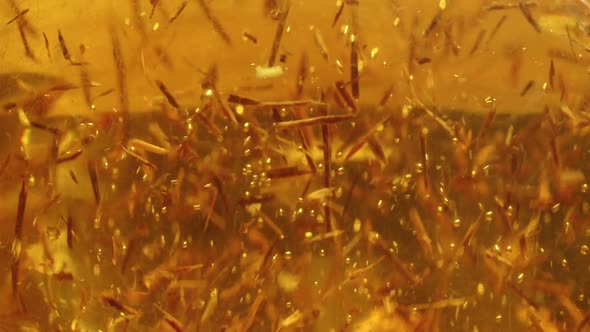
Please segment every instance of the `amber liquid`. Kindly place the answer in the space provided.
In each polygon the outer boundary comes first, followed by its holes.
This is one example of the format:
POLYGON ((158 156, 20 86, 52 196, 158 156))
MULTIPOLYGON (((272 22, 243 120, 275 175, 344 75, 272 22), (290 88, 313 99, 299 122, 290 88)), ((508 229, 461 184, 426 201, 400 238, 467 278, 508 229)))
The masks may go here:
POLYGON ((0 331, 153 331, 461 331, 588 330, 589 225, 587 79, 587 12, 582 2, 557 2, 553 4, 453 2, 399 4, 349 3, 321 5, 275 3, 253 4, 194 1, 187 4, 156 4, 153 18, 147 4, 95 4, 80 13, 97 13, 95 39, 83 37, 74 24, 60 24, 70 60, 55 37, 46 51, 41 35, 25 29, 36 59, 24 52, 17 33, 27 19, 42 29, 53 29, 59 16, 33 21, 35 9, 15 21, 7 60, 29 57, 25 66, 0 75, 0 100, 5 108, 0 118, 0 331), (186 37, 193 18, 202 33, 186 37), (280 35, 275 58, 268 59, 280 35), (84 52, 74 45, 85 44, 84 52))

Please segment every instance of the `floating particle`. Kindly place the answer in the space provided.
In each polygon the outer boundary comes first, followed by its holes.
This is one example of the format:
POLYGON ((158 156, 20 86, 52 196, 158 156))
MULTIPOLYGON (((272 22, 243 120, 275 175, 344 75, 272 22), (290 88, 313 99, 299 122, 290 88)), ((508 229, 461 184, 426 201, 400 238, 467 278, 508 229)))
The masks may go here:
POLYGON ((267 67, 260 66, 256 66, 255 71, 256 69, 256 78, 263 79, 274 78, 282 76, 284 72, 282 66, 278 65, 277 66, 267 67))
POLYGON ((229 94, 227 100, 229 103, 240 104, 243 106, 247 106, 256 105, 260 104, 261 102, 256 100, 241 96, 240 96, 233 94, 229 94))
POLYGON ((569 43, 570 49, 571 52, 573 57, 577 59, 578 57, 578 56, 575 51, 572 38, 571 39, 571 34, 568 26, 566 24, 565 28, 567 35, 569 43))
POLYGON ((505 15, 501 17, 494 27, 489 35, 489 36, 486 43, 489 44, 493 39, 497 33, 504 24, 507 18, 507 16, 505 15))
POLYGON ((209 301, 208 301, 202 316, 201 317, 201 323, 204 323, 208 321, 211 317, 217 308, 218 298, 219 300, 217 288, 214 288, 209 295, 209 301))
POLYGON ((111 27, 110 35, 111 34, 112 53, 115 64, 115 69, 117 85, 117 89, 116 90, 118 95, 119 109, 122 115, 122 123, 121 136, 122 141, 127 140, 129 133, 129 101, 127 83, 127 71, 118 37, 113 27, 111 27))
MULTIPOLYGON (((90 76, 86 66, 81 64, 80 69, 80 80, 82 87, 83 96, 87 106, 91 109, 93 109, 92 98, 90 88, 91 84, 90 80, 90 76)), ((85 50, 85 46, 81 44, 79 48, 80 50, 81 61, 83 62, 85 50)))
POLYGON ((274 128, 278 130, 285 130, 294 128, 298 128, 307 126, 322 125, 332 124, 345 121, 349 121, 355 118, 355 115, 327 115, 298 120, 277 122, 274 124, 274 128))
POLYGON ((306 199, 310 200, 323 201, 324 201, 333 196, 335 190, 334 189, 336 188, 323 188, 312 192, 311 193, 307 195, 306 199))
POLYGON ((159 0, 150 0, 150 2, 152 5, 151 11, 149 17, 151 19, 153 18, 155 11, 156 8, 159 3, 159 0))
POLYGON ((371 59, 374 59, 377 55, 379 52, 379 48, 377 47, 375 47, 371 49, 370 54, 371 59))
POLYGON ((113 88, 109 88, 111 89, 108 89, 101 93, 96 96, 95 99, 97 98, 106 96, 110 94, 116 90, 113 88))
POLYGON ((359 62, 358 49, 357 40, 355 39, 351 44, 351 55, 350 59, 351 59, 350 69, 351 73, 350 76, 352 87, 352 95, 356 101, 358 101, 360 94, 359 70, 359 62))
POLYGON ((414 230, 415 237, 418 241, 423 252, 426 257, 431 258, 433 251, 432 245, 432 241, 425 229, 424 224, 420 215, 416 208, 411 208, 410 213, 410 221, 414 230))
POLYGON ((541 31, 540 27, 538 23, 530 11, 529 5, 524 2, 525 1, 519 0, 519 4, 518 5, 520 9, 521 12, 529 24, 539 33, 541 33, 541 31))
POLYGON ((422 162, 424 170, 423 180, 425 189, 427 190, 429 189, 428 170, 428 162, 427 145, 426 147, 428 130, 425 128, 421 130, 420 135, 420 145, 422 160, 422 162))
POLYGON ((69 249, 72 249, 73 245, 73 219, 71 215, 69 216, 68 217, 66 222, 67 228, 66 239, 67 245, 69 249))
POLYGON ((169 152, 169 150, 165 148, 161 147, 155 145, 139 139, 135 138, 131 138, 128 142, 128 146, 131 147, 135 148, 139 148, 152 153, 160 155, 167 155, 169 152))
POLYGON ((352 96, 348 90, 347 91, 346 84, 342 81, 338 81, 334 83, 339 94, 339 96, 343 98, 349 108, 355 113, 358 111, 357 103, 355 100, 353 94, 352 96))
POLYGON ((413 285, 419 282, 419 277, 412 271, 407 267, 407 263, 401 260, 393 251, 389 249, 388 245, 384 243, 384 240, 380 237, 378 233, 372 232, 372 236, 369 237, 370 242, 374 244, 390 261, 395 269, 399 271, 406 281, 413 285))
POLYGON ((91 161, 89 161, 87 165, 87 168, 92 187, 96 204, 100 204, 101 199, 99 183, 98 182, 98 177, 95 163, 91 161))
POLYGON ((483 296, 485 292, 485 287, 483 283, 478 283, 477 286, 477 293, 479 296, 483 296))
POLYGON ((296 91, 295 98, 299 98, 302 96, 304 88, 308 75, 309 67, 309 63, 307 53, 303 53, 302 55, 299 63, 297 76, 296 80, 296 91))
POLYGON ((473 55, 480 47, 481 43, 483 40, 486 33, 486 29, 482 29, 478 34, 469 54, 469 55, 473 55))
POLYGON ((12 156, 12 154, 9 154, 5 159, 0 166, 0 177, 2 176, 4 172, 7 168, 12 156))
POLYGON ((477 144, 481 144, 481 143, 485 137, 487 131, 488 131, 492 124, 496 116, 496 109, 495 105, 493 105, 489 112, 487 117, 478 134, 475 141, 477 144))
POLYGON ((523 89, 520 94, 520 97, 524 97, 534 85, 535 82, 532 80, 530 80, 523 89))
MULTIPOLYGON (((331 147, 331 138, 330 127, 326 124, 322 124, 322 133, 324 153, 324 187, 329 188, 332 186, 331 175, 332 148, 331 147)), ((326 219, 327 231, 333 230, 332 219, 332 212, 330 204, 330 196, 328 196, 327 201, 324 207, 324 212, 326 219)))
POLYGON ((361 230, 362 224, 360 220, 361 219, 355 218, 354 222, 353 223, 353 230, 356 234, 357 233, 361 230))
POLYGON ((71 272, 59 271, 61 272, 53 273, 53 277, 60 281, 73 281, 74 279, 74 277, 72 273, 71 272))
POLYGON ((13 18, 7 22, 7 25, 10 24, 19 19, 29 12, 29 9, 24 9, 13 18))
POLYGON ((111 296, 104 295, 100 298, 104 304, 109 306, 117 310, 126 315, 136 315, 137 311, 134 309, 128 306, 123 304, 113 297, 111 296))
POLYGON ((257 40, 256 36, 253 35, 247 32, 243 32, 243 35, 244 39, 249 41, 255 44, 257 44, 258 40, 257 40))
POLYGON ((51 58, 50 48, 49 45, 49 41, 44 31, 43 34, 44 42, 48 58, 51 58))
POLYGON ((198 0, 199 5, 201 9, 215 30, 222 39, 227 45, 231 45, 232 43, 231 39, 229 35, 217 17, 214 16, 209 6, 205 0, 198 0))
POLYGON ((19 32, 24 49, 26 54, 30 59, 35 60, 36 58, 32 50, 28 41, 26 33, 22 23, 18 25, 19 29, 19 32))
POLYGON ((431 58, 425 57, 418 57, 420 58, 416 58, 416 62, 420 65, 427 64, 432 62, 431 58))
POLYGON ((263 292, 259 291, 250 308, 243 326, 243 331, 249 331, 252 325, 253 324, 260 306, 264 299, 263 292))
POLYGON ((348 211, 351 201, 353 197, 354 191, 358 182, 359 178, 358 176, 355 176, 352 181, 348 194, 344 203, 344 205, 342 211, 342 215, 346 215, 347 210, 348 211))
POLYGON ((77 159, 83 152, 82 150, 78 150, 72 153, 67 153, 67 154, 63 156, 59 156, 56 160, 56 163, 59 164, 71 161, 77 159))
POLYGON ((22 234, 24 218, 25 210, 27 202, 28 194, 28 187, 26 179, 21 180, 21 186, 18 201, 16 218, 15 231, 15 239, 21 242, 22 238, 22 234))
POLYGON ((379 161, 385 164, 386 160, 385 151, 382 145, 378 140, 375 135, 370 135, 367 140, 367 144, 371 151, 379 161))
POLYGON ((365 267, 357 269, 348 274, 348 279, 350 280, 354 280, 362 276, 363 276, 369 271, 374 268, 382 262, 385 258, 385 256, 381 256, 381 257, 371 264, 365 267))
POLYGON ((304 317, 303 313, 299 310, 297 310, 290 315, 286 317, 279 322, 279 326, 283 328, 287 328, 295 324, 296 324, 304 318, 304 317))
POLYGON ((298 275, 293 274, 284 270, 283 270, 281 271, 280 271, 277 277, 277 282, 280 288, 284 291, 288 293, 295 291, 299 286, 301 279, 298 275))
POLYGON ((312 170, 299 168, 298 166, 289 166, 291 167, 275 168, 267 171, 267 177, 271 179, 297 177, 306 175, 313 174, 312 170))
POLYGON ((335 27, 340 17, 343 12, 345 3, 345 1, 341 1, 341 3, 338 9, 338 10, 335 15, 334 19, 332 20, 332 24, 331 26, 332 28, 335 27))
POLYGON ((58 40, 60 45, 61 51, 62 49, 62 54, 65 60, 69 61, 71 64, 72 60, 64 38, 61 32, 62 31, 58 29, 58 40))
MULTIPOLYGON (((590 325, 590 314, 588 314, 582 319, 575 330, 577 332, 582 332, 586 326, 590 325)), ((589 3, 586 5, 590 7, 590 3, 589 3)), ((587 0, 583 0, 585 1, 587 0)))
POLYGON ((424 37, 427 37, 438 25, 442 16, 443 11, 441 10, 439 10, 435 16, 433 18, 428 26, 423 33, 424 37))
POLYGON ((184 1, 180 6, 175 15, 170 18, 169 23, 171 23, 175 21, 180 15, 184 10, 188 4, 188 1, 184 1))
POLYGON ((154 307, 160 311, 164 316, 164 319, 169 326, 176 332, 180 332, 184 331, 182 323, 168 312, 163 309, 158 305, 154 303, 154 307))
MULTIPOLYGON (((269 58, 268 67, 273 67, 275 64, 276 58, 282 37, 283 33, 285 29, 287 19, 290 9, 290 1, 287 1, 285 6, 287 7, 282 11, 277 27, 271 48, 271 52, 269 58)), ((203 1, 205 0, 200 0, 203 1)))
POLYGON ((21 182, 21 187, 18 200, 16 221, 15 228, 15 237, 13 247, 13 260, 11 268, 12 290, 13 296, 17 296, 18 292, 19 278, 20 260, 21 256, 22 234, 23 229, 24 217, 26 206, 28 194, 28 188, 27 183, 25 178, 21 182))
POLYGON ((284 53, 282 53, 279 57, 279 62, 285 64, 287 60, 288 55, 284 53))
POLYGON ((394 85, 390 85, 386 90, 383 96, 380 100, 378 106, 379 104, 379 108, 381 108, 385 106, 391 98, 393 94, 394 90, 394 85))
POLYGON ((320 53, 325 60, 328 61, 329 59, 329 55, 328 51, 327 46, 322 35, 320 31, 317 27, 313 27, 314 33, 314 37, 316 45, 319 47, 320 53))

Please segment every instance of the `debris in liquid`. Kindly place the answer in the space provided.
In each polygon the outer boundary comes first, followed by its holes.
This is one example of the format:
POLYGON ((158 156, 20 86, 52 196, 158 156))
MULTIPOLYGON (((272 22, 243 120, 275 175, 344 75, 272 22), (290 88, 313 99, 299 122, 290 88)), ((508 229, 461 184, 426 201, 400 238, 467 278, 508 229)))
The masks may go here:
POLYGON ((87 165, 87 169, 88 171, 89 177, 93 191, 95 202, 98 206, 99 205, 101 201, 100 186, 99 188, 98 177, 95 163, 93 161, 89 161, 87 165))
POLYGON ((316 26, 314 29, 314 35, 315 41, 320 50, 320 52, 323 58, 327 61, 329 60, 329 56, 326 44, 322 35, 320 31, 316 26))
MULTIPOLYGON (((80 65, 80 81, 85 102, 89 109, 93 109, 92 97, 90 89, 91 84, 90 77, 88 70, 85 65, 80 65)), ((81 63, 84 64, 85 45, 80 45, 80 51, 81 63)))
POLYGON ((61 32, 62 31, 58 29, 58 39, 62 52, 63 58, 71 63, 72 63, 72 60, 68 49, 64 38, 61 32))
POLYGON ((19 273, 21 258, 21 253, 23 242, 23 226, 28 195, 28 186, 24 178, 21 183, 21 187, 18 200, 15 229, 15 237, 13 243, 13 253, 11 270, 12 280, 12 293, 15 299, 18 295, 19 277, 19 273))
POLYGON ((520 10, 527 21, 538 33, 541 33, 541 29, 538 23, 530 11, 529 5, 524 2, 523 0, 519 0, 518 7, 519 5, 520 10))
POLYGON ((256 69, 256 77, 262 79, 274 78, 282 76, 284 72, 282 66, 278 65, 276 66, 268 67, 258 66, 254 69, 256 69))
POLYGON ((521 92, 520 95, 521 97, 525 96, 534 85, 535 82, 532 80, 530 80, 525 86, 521 92))
POLYGON ((255 44, 257 44, 258 40, 255 36, 247 32, 244 32, 243 34, 244 38, 255 44))
POLYGON ((431 60, 433 59, 426 57, 419 57, 421 58, 417 58, 416 61, 419 65, 427 64, 433 61, 431 60))
POLYGON ((227 45, 231 45, 232 43, 231 39, 229 35, 217 17, 213 15, 213 13, 208 5, 205 0, 198 0, 198 3, 201 9, 212 26, 217 33, 227 45))
POLYGON ((26 10, 23 10, 13 18, 7 22, 7 25, 10 24, 19 19, 23 16, 29 12, 29 9, 24 9, 26 10))
POLYGON ((351 77, 352 91, 352 95, 355 101, 358 101, 360 94, 359 70, 358 47, 356 39, 351 43, 351 77))
POLYGON ((110 29, 112 48, 112 54, 114 61, 117 86, 116 90, 118 95, 119 109, 121 113, 122 126, 120 135, 122 141, 127 140, 129 133, 129 100, 127 84, 127 71, 120 44, 117 34, 113 26, 110 29))
POLYGON ((77 177, 75 173, 71 168, 69 171, 69 174, 72 180, 73 181, 77 184, 79 184, 77 177))
MULTIPOLYGON (((332 153, 331 142, 330 127, 326 124, 322 124, 323 150, 324 148, 324 186, 327 188, 331 188, 332 184, 331 177, 331 165, 332 153)), ((325 214, 327 230, 330 231, 335 231, 332 224, 332 211, 329 202, 329 195, 328 200, 324 207, 324 214, 325 214)))
POLYGON ((104 295, 101 298, 102 302, 106 305, 113 308, 114 309, 125 315, 136 315, 138 312, 134 309, 128 306, 123 304, 112 296, 104 295))
POLYGON ((327 115, 298 120, 278 122, 274 124, 274 128, 278 130, 284 130, 301 127, 308 126, 320 125, 324 125, 346 121, 349 121, 355 118, 355 115, 327 115))
POLYGON ((553 59, 550 60, 549 77, 549 85, 552 90, 554 89, 555 75, 555 70, 554 63, 553 59))
POLYGON ((0 166, 0 178, 4 173, 4 172, 7 168, 9 164, 12 157, 12 156, 10 153, 4 160, 0 166))
POLYGON ((47 57, 50 58, 51 58, 50 48, 49 46, 49 42, 46 34, 44 33, 46 32, 43 32, 43 36, 46 50, 47 54, 47 57))
POLYGON ((508 15, 503 15, 496 24, 489 35, 488 39, 487 40, 487 44, 488 44, 493 40, 497 33, 504 24, 506 22, 507 16, 508 15))
POLYGON ((334 27, 335 27, 338 22, 340 17, 342 14, 344 9, 345 1, 341 1, 341 5, 340 5, 338 10, 336 13, 331 26, 334 27))
POLYGON ((286 23, 290 9, 290 0, 287 0, 284 8, 281 13, 271 48, 271 52, 269 58, 268 67, 274 67, 277 55, 281 41, 286 25, 286 23))
POLYGON ((56 164, 59 164, 67 162, 72 161, 79 157, 83 152, 82 150, 78 150, 74 152, 67 154, 64 156, 59 156, 56 160, 56 164))
POLYGON ((150 1, 152 5, 151 11, 149 17, 151 19, 153 18, 157 5, 158 7, 159 1, 160 0, 150 0, 150 1))
POLYGON ((156 83, 158 87, 170 105, 171 105, 175 108, 179 110, 180 106, 174 97, 169 91, 165 85, 160 80, 156 80, 156 83))
POLYGON ((469 54, 472 55, 478 50, 484 37, 486 33, 486 30, 484 29, 479 32, 477 36, 474 44, 469 54))
POLYGON ((19 22, 18 27, 19 31, 21 40, 26 54, 30 59, 35 60, 36 60, 36 58, 32 50, 28 41, 28 39, 24 26, 20 23, 20 19, 19 22))
POLYGON ((441 10, 437 12, 437 13, 430 22, 428 26, 424 31, 423 35, 425 36, 423 37, 428 37, 432 31, 434 31, 438 25, 441 19, 443 12, 442 10, 441 10))
POLYGON ((349 108, 355 113, 358 111, 357 103, 355 100, 354 95, 351 95, 351 94, 346 87, 346 84, 342 81, 337 81, 335 84, 337 90, 339 94, 344 100, 349 108))
MULTIPOLYGON (((519 36, 497 32, 522 14, 522 4, 483 5, 482 9, 505 11, 477 18, 482 27, 468 33, 464 30, 470 14, 452 17, 455 3, 444 2, 444 14, 437 14, 424 38, 412 39, 411 16, 400 11, 394 34, 408 42, 410 69, 398 72, 386 45, 379 45, 379 56, 363 66, 363 104, 358 104, 355 84, 361 84, 351 62, 351 81, 327 73, 307 28, 297 24, 301 8, 293 6, 289 26, 285 24, 282 32, 309 38, 302 51, 288 34, 275 57, 286 54, 288 61, 262 69, 281 72, 278 76, 258 75, 274 81, 263 89, 241 89, 240 77, 218 84, 214 77, 202 89, 210 92, 208 103, 186 98, 191 92, 169 91, 162 82, 152 93, 164 109, 186 107, 186 116, 153 114, 135 115, 135 63, 122 61, 128 39, 142 28, 129 29, 112 45, 115 62, 124 64, 115 87, 89 98, 84 95, 94 83, 82 71, 95 69, 79 58, 82 104, 117 91, 117 113, 127 108, 132 126, 124 142, 103 142, 115 116, 99 113, 100 130, 89 135, 98 142, 56 150, 51 164, 65 169, 66 184, 57 186, 43 174, 50 166, 40 166, 35 153, 22 157, 17 146, 1 155, 0 185, 10 184, 19 193, 13 174, 32 172, 27 180, 34 231, 23 236, 23 255, 11 265, 12 285, 27 300, 39 286, 49 305, 63 292, 55 283, 68 282, 77 290, 85 276, 77 257, 91 245, 98 258, 83 253, 102 275, 108 275, 110 258, 129 280, 118 285, 115 295, 100 295, 105 288, 91 280, 81 294, 99 293, 94 299, 82 294, 81 307, 103 301, 109 317, 95 324, 137 329, 143 315, 157 315, 149 327, 178 331, 219 326, 230 330, 354 328, 358 326, 396 330, 403 326, 442 330, 476 325, 468 319, 485 307, 472 299, 486 297, 487 305, 497 311, 488 323, 503 329, 554 326, 552 300, 563 308, 561 328, 583 330, 589 322, 582 305, 560 294, 569 284, 580 289, 573 267, 580 255, 583 235, 572 237, 573 230, 583 232, 585 171, 577 164, 587 158, 583 141, 585 98, 571 69, 585 70, 586 61, 568 50, 564 33, 560 50, 552 44, 538 62, 541 75, 530 69, 529 57, 515 53, 503 57, 499 51, 512 47, 532 49, 519 36), (36 209, 40 190, 54 190, 45 206, 70 207, 69 186, 78 184, 77 175, 86 165, 95 201, 101 205, 100 215, 87 233, 83 215, 65 213, 65 239, 71 258, 64 269, 59 262, 63 252, 46 239, 40 265, 32 253, 37 235, 49 232, 46 213, 36 209), (461 70, 466 57, 445 58, 442 54, 459 54, 460 49, 479 55, 471 60, 514 64, 513 80, 506 95, 472 91, 488 84, 461 70), (469 111, 449 109, 436 89, 455 89, 443 79, 448 65, 466 92, 452 100, 454 106, 468 105, 469 111), (463 298, 441 296, 463 289, 450 281, 458 271, 463 275, 487 275, 463 298), (161 297, 149 277, 160 273, 171 280, 156 307, 143 299, 161 297), (538 113, 523 115, 502 108, 521 95, 523 108, 538 106, 538 113), (331 304, 335 299, 350 316, 333 318, 331 304), (36 266, 43 266, 46 283, 36 286, 36 266), (509 315, 504 308, 526 306, 523 314, 509 315), (436 279, 431 299, 419 294, 436 279), (535 87, 546 79, 551 89, 542 94, 535 87), (556 244, 575 250, 576 257, 555 248, 556 244), (561 227, 555 227, 560 211, 565 211, 561 227), (549 281, 558 270, 564 282, 549 281), (299 67, 289 60, 303 54, 299 67), (538 211, 541 221, 527 223, 538 211), (546 117, 538 115, 549 100, 546 117), (145 131, 143 116, 149 117, 149 130, 145 131), (273 122, 269 109, 280 115, 273 122), (546 299, 531 296, 541 291, 546 299), (391 80, 380 87, 384 76, 391 80), (248 240, 258 234, 260 242, 248 240), (299 298, 312 299, 303 305, 299 298)), ((26 150, 36 135, 81 135, 81 115, 62 119, 36 118, 30 111, 38 106, 28 100, 47 91, 32 81, 18 76, 15 91, 24 91, 24 98, 0 97, 25 133, 15 135, 26 150)), ((359 39, 353 51, 346 42, 333 43, 329 30, 323 30, 325 55, 358 58, 372 48, 359 39)), ((588 39, 573 25, 568 31, 570 44, 581 50, 588 39)), ((341 3, 335 19, 312 23, 325 29, 340 20, 345 5, 341 3)), ((268 36, 261 34, 243 46, 255 51, 268 36)), ((285 12, 276 0, 273 15, 280 21, 285 12)), ((158 76, 177 88, 176 74, 158 76)), ((541 20, 545 4, 537 3, 533 14, 541 20)), ((235 68, 219 62, 220 74, 235 68)), ((84 315, 63 318, 83 324, 84 315)), ((363 32, 373 44, 369 22, 363 32)), ((146 51, 144 65, 149 75, 150 56, 146 51)), ((41 39, 31 39, 31 48, 41 47, 41 39)), ((247 29, 227 22, 228 30, 247 29)), ((152 105, 149 93, 138 99, 152 105)), ((262 48, 253 63, 266 57, 262 48)), ((352 11, 357 3, 350 0, 345 6, 352 11)), ((165 2, 157 5, 165 18, 165 2)), ((167 25, 170 33, 182 25, 167 25)), ((358 39, 358 26, 350 30, 358 39)))
POLYGON ((184 1, 180 6, 175 14, 175 15, 170 18, 169 23, 171 23, 175 21, 180 15, 184 10, 188 4, 188 1, 184 1))

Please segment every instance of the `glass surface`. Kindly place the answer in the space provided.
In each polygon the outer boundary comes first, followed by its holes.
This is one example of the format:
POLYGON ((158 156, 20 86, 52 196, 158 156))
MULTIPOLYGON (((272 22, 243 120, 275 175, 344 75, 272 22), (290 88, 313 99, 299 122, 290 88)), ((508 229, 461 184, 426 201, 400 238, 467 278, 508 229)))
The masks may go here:
POLYGON ((589 198, 590 6, 586 0, 534 1, 387 0, 311 1, 295 0, 47 1, 6 0, 0 3, 0 63, 0 331, 494 331, 590 331, 590 205, 589 198))

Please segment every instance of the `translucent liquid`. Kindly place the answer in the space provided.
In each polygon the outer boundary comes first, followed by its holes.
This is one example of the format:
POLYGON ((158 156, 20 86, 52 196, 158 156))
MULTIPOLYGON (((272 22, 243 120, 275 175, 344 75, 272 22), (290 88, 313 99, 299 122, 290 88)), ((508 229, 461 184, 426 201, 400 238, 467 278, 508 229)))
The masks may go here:
POLYGON ((7 6, 7 19, 18 16, 3 33, 12 38, 4 57, 14 70, 0 74, 0 134, 0 331, 484 331, 501 330, 583 331, 590 328, 588 291, 590 254, 587 86, 588 11, 583 1, 541 3, 441 2, 313 4, 301 1, 252 3, 219 0, 214 2, 93 3, 83 10, 73 5, 54 17, 38 19, 49 7, 7 6), (77 31, 73 13, 97 16, 77 31), (29 54, 19 38, 19 26, 29 38, 29 54), (95 39, 83 35, 83 30, 95 30, 95 39), (51 31, 47 50, 42 35, 51 31), (59 15, 70 18, 58 27, 59 15))

